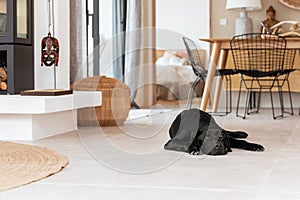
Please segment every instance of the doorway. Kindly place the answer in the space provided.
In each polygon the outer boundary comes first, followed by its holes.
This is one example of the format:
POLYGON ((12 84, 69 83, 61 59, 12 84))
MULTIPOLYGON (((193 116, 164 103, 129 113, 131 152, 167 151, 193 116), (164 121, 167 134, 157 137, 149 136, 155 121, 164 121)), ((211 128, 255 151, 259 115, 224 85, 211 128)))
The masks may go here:
POLYGON ((123 71, 124 63, 124 57, 114 59, 115 55, 120 55, 120 52, 116 51, 125 51, 125 43, 124 38, 118 36, 125 31, 126 25, 126 10, 127 0, 86 0, 87 9, 86 11, 87 27, 86 25, 87 39, 87 72, 88 76, 106 75, 110 77, 119 78, 123 76, 124 70, 123 71), (105 56, 102 55, 105 50, 105 56), (106 58, 102 59, 102 56, 106 58))

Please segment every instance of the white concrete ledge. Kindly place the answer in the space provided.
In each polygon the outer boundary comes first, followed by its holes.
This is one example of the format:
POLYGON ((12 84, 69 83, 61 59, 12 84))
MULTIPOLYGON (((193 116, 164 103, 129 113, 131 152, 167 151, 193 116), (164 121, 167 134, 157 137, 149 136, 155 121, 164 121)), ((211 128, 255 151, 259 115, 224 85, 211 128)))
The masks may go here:
POLYGON ((0 114, 41 114, 46 113, 59 112, 67 110, 71 110, 86 107, 91 107, 97 105, 101 105, 102 101, 101 92, 79 91, 74 91, 73 95, 49 96, 32 96, 10 95, 0 95, 0 114))
POLYGON ((102 102, 102 97, 101 92, 87 91, 74 91, 73 95, 49 96, 34 96, 6 95, 0 96, 0 125, 1 129, 0 136, 0 140, 35 140, 59 134, 77 130, 77 109, 87 107, 101 106, 102 102))

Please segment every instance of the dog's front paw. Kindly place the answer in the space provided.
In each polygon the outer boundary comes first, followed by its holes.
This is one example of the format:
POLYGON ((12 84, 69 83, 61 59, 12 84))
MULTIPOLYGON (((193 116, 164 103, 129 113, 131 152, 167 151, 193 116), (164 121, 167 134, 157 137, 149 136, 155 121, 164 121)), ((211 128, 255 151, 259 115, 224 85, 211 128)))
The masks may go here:
POLYGON ((200 155, 200 151, 192 151, 188 153, 191 155, 197 156, 200 155))
POLYGON ((258 145, 258 148, 257 146, 256 151, 261 152, 265 150, 265 149, 262 145, 258 145))
POLYGON ((229 132, 229 136, 234 137, 232 138, 237 138, 244 139, 248 137, 248 134, 246 132, 240 131, 236 131, 234 132, 229 132))
POLYGON ((262 145, 256 144, 252 144, 248 146, 247 149, 247 150, 261 152, 265 150, 265 149, 262 145))
POLYGON ((248 136, 248 134, 247 133, 242 131, 238 131, 237 133, 239 136, 239 138, 247 138, 248 136))
POLYGON ((236 133, 235 131, 235 137, 238 138, 244 139, 248 137, 248 134, 245 132, 241 131, 237 131, 236 133))

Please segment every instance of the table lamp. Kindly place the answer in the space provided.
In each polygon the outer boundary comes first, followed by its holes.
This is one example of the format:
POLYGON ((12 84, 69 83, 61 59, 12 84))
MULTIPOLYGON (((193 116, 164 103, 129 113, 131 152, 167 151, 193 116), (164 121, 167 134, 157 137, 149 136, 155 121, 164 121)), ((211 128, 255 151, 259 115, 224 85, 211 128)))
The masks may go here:
POLYGON ((238 35, 252 32, 252 19, 250 19, 247 15, 247 11, 256 10, 258 10, 262 8, 261 0, 227 0, 226 8, 227 10, 232 9, 241 9, 240 16, 240 18, 237 18, 235 24, 235 34, 238 35))

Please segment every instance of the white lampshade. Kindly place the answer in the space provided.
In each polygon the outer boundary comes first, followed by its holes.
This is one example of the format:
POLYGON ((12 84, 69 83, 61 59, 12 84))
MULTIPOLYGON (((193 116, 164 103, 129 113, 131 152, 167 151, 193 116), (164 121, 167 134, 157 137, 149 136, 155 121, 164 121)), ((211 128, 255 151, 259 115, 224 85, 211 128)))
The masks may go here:
POLYGON ((262 8, 261 0, 227 0, 226 9, 232 9, 245 8, 247 10, 257 10, 262 8))
POLYGON ((236 19, 235 28, 235 34, 238 35, 252 32, 252 21, 247 15, 247 11, 252 10, 257 10, 262 8, 261 0, 227 0, 226 9, 241 9, 240 16, 241 17, 236 19))

